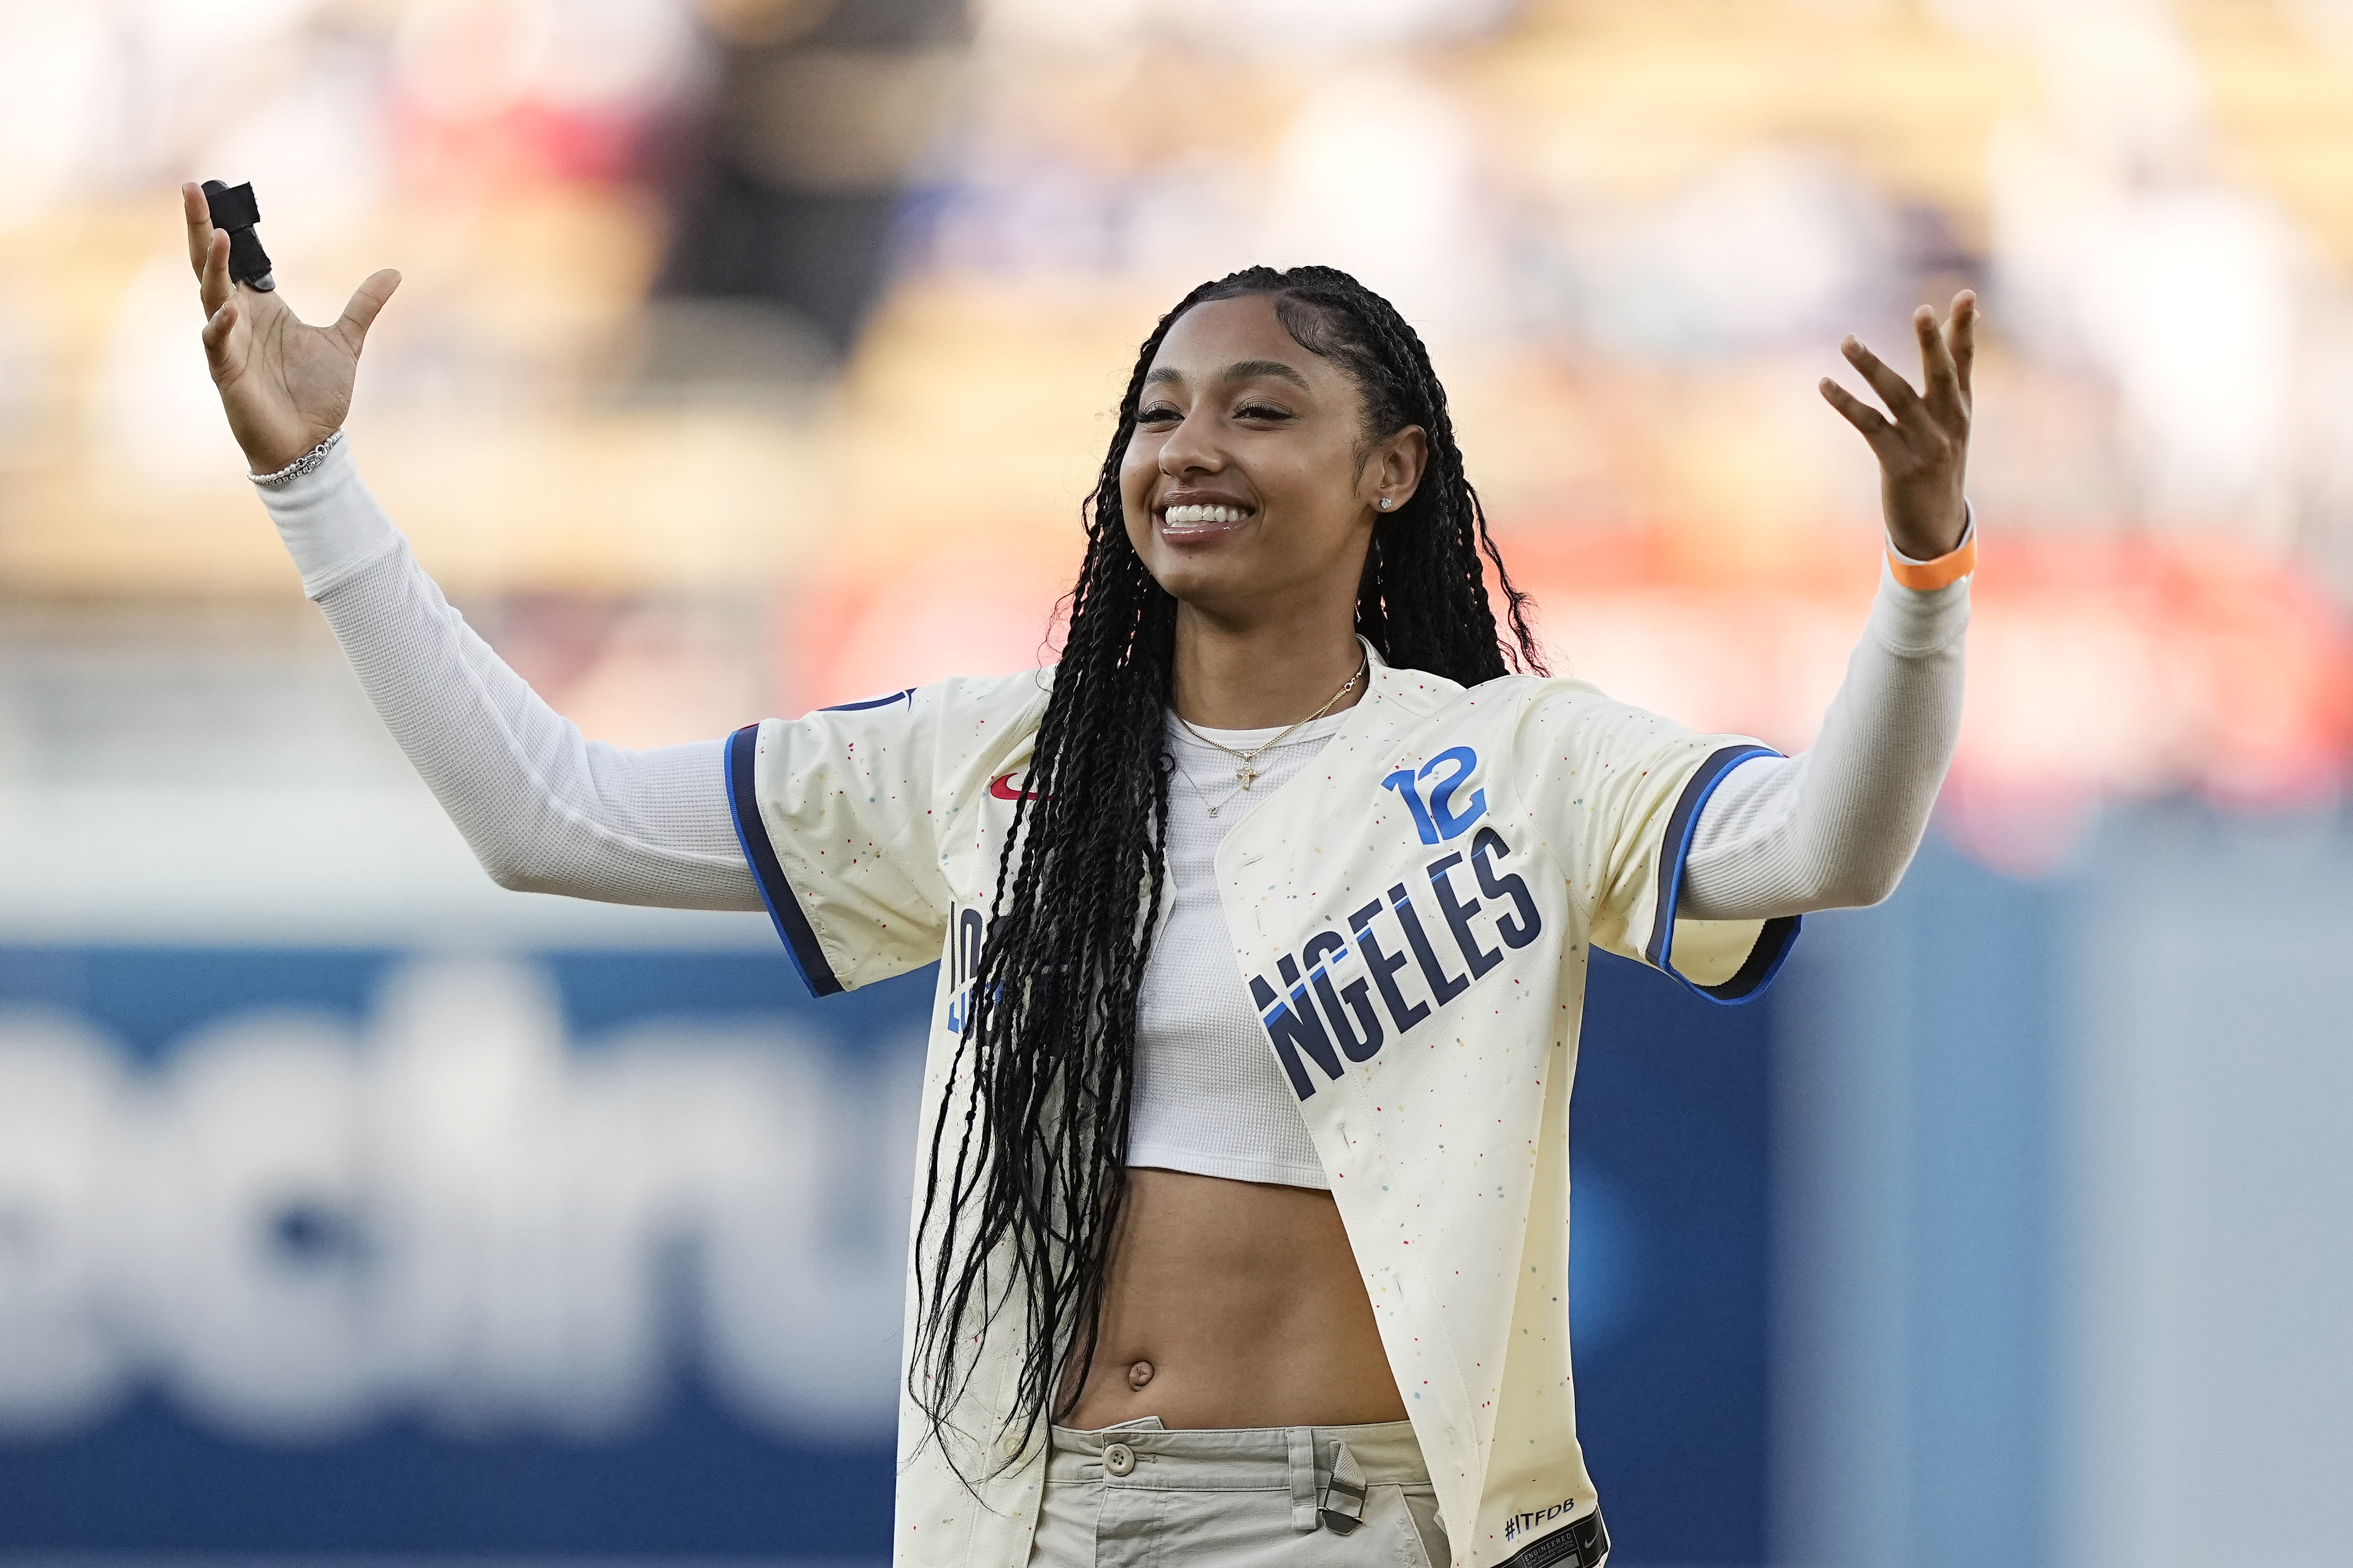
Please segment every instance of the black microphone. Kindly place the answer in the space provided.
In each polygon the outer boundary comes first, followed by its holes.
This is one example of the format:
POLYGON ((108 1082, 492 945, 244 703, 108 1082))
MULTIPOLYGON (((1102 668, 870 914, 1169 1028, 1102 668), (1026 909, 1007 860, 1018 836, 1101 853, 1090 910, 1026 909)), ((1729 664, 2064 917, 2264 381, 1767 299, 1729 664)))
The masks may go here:
POLYGON ((231 188, 219 180, 206 180, 202 185, 213 226, 229 233, 232 245, 227 267, 233 282, 242 282, 262 292, 275 289, 271 263, 254 228, 259 216, 257 200, 250 182, 231 188))

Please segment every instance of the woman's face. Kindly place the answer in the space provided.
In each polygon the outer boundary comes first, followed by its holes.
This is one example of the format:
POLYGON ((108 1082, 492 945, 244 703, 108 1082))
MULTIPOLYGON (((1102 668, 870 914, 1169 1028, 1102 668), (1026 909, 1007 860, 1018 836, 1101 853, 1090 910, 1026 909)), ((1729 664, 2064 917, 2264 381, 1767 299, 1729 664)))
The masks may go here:
POLYGON ((1384 495, 1401 510, 1420 477, 1427 440, 1416 426, 1367 447, 1360 391, 1345 369, 1301 346, 1282 324, 1269 296, 1253 295, 1198 304, 1168 331, 1148 371, 1135 428, 1122 460, 1121 481, 1128 536, 1160 585, 1190 607, 1224 619, 1291 607, 1330 595, 1353 605, 1372 528, 1384 495))

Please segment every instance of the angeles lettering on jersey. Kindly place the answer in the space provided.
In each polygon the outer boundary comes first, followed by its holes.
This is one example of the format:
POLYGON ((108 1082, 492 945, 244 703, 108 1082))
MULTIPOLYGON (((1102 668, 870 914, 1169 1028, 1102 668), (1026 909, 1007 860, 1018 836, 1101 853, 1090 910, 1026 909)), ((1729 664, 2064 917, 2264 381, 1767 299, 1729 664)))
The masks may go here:
POLYGON ((1451 809, 1453 790, 1477 768, 1477 754, 1470 747, 1453 747, 1417 770, 1393 771, 1382 782, 1403 797, 1423 845, 1440 845, 1478 828, 1469 846, 1427 860, 1418 877, 1400 881, 1309 937, 1297 952, 1277 959, 1281 992, 1261 973, 1247 983, 1274 1050, 1298 1099, 1306 1100, 1317 1092, 1308 1065, 1320 1068, 1328 1082, 1342 1076, 1342 1061, 1365 1062, 1377 1054, 1392 1032, 1402 1037, 1494 973, 1509 952, 1535 942, 1546 928, 1537 904, 1523 877, 1501 866, 1514 853, 1500 831, 1479 824, 1487 812, 1484 791, 1475 792, 1460 816, 1451 809), (1417 787, 1421 777, 1452 765, 1425 799, 1417 787), (1431 931, 1448 932, 1451 948, 1442 956, 1431 931), (1401 971, 1419 978, 1418 992, 1401 971))

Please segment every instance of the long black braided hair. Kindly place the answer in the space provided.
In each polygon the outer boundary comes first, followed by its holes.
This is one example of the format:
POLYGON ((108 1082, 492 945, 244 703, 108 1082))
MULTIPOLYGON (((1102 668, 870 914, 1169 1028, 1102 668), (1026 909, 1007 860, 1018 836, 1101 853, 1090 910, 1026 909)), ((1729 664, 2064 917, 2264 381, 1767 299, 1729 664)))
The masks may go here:
POLYGON ((1148 371, 1172 325, 1198 303, 1249 295, 1269 295, 1281 322, 1301 346, 1345 368, 1362 393, 1365 449, 1409 425, 1423 427, 1430 446, 1424 479, 1402 510, 1377 517, 1357 598, 1356 628, 1389 662, 1473 686, 1517 668, 1545 673, 1523 595, 1511 582, 1464 470, 1443 391, 1419 337, 1388 301, 1337 268, 1257 267, 1197 288, 1165 316, 1141 347, 1094 491, 1083 511, 1089 546, 1070 604, 1068 632, 1003 857, 951 1081, 969 1089, 965 1116, 934 1124, 919 1218, 916 1332, 908 1386, 951 1464, 966 1476, 946 1426, 976 1368, 978 1337, 1013 1311, 1028 1336, 1014 1398, 997 1434, 961 1433, 1023 1453, 1039 1426, 1075 1405, 1095 1350, 1111 1237, 1122 1213, 1137 1000, 1157 924, 1171 765, 1164 747, 1164 712, 1171 702, 1176 602, 1149 574, 1128 535, 1119 476, 1148 371), (1501 637, 1484 578, 1489 566, 1506 603, 1510 637, 1501 637))

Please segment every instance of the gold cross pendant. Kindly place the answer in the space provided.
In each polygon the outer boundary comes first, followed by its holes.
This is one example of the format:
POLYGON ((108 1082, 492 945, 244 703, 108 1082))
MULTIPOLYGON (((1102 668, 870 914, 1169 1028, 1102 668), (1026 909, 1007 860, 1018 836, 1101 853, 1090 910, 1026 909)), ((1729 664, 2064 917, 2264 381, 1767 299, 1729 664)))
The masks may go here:
POLYGON ((1243 763, 1236 769, 1236 776, 1243 791, 1250 790, 1260 773, 1250 763, 1243 763))

